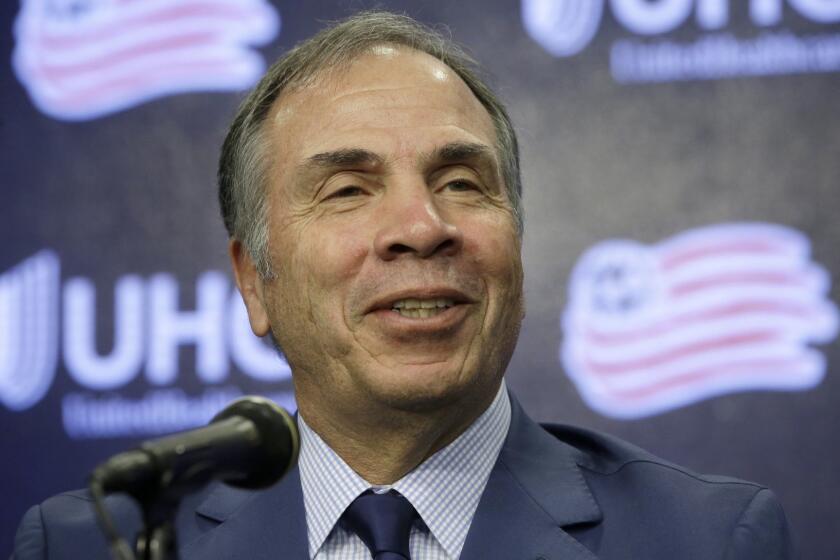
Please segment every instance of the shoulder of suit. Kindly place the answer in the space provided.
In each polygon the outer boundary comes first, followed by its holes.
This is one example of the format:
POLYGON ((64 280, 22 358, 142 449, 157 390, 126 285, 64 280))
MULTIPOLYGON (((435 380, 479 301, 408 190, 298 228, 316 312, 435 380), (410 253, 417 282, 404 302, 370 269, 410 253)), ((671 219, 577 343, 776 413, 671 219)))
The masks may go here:
POLYGON ((657 474, 677 477, 703 485, 715 485, 742 486, 753 493, 767 487, 762 485, 727 476, 702 474, 695 472, 690 469, 663 459, 639 447, 619 438, 599 431, 563 424, 540 424, 543 428, 559 440, 577 450, 576 459, 579 466, 595 475, 608 476, 622 474, 629 470, 653 475, 657 474))

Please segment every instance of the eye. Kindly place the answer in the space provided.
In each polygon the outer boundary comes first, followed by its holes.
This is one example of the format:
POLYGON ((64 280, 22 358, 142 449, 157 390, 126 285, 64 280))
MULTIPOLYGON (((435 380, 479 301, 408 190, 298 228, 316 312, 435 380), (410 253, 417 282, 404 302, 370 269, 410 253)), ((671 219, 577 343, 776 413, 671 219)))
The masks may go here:
POLYGON ((359 196, 365 194, 365 192, 361 187, 353 185, 349 185, 338 189, 326 197, 328 199, 353 198, 351 197, 359 196))
POLYGON ((454 180, 447 183, 444 188, 456 192, 466 192, 473 191, 478 189, 474 184, 468 181, 464 180, 454 180))

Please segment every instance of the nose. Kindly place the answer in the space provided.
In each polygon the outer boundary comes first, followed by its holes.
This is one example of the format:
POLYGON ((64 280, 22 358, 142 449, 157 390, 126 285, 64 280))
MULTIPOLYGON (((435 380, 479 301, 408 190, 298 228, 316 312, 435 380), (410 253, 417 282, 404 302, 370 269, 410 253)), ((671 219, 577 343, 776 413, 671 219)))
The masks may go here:
POLYGON ((377 218, 379 223, 374 241, 374 250, 381 259, 388 261, 410 254, 420 258, 428 258, 434 256, 448 256, 456 254, 462 248, 463 236, 461 230, 442 215, 435 203, 434 196, 424 184, 415 188, 395 189, 388 193, 377 218))

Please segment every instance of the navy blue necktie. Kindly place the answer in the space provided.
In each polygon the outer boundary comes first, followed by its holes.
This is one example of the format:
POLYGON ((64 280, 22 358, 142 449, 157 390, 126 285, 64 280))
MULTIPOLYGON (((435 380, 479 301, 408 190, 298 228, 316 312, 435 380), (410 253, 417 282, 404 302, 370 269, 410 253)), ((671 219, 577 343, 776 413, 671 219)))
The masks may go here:
POLYGON ((412 525, 417 516, 417 512, 408 500, 393 490, 382 494, 378 494, 368 491, 356 498, 345 511, 341 518, 346 528, 356 533, 370 550, 374 560, 410 560, 409 539, 412 525))

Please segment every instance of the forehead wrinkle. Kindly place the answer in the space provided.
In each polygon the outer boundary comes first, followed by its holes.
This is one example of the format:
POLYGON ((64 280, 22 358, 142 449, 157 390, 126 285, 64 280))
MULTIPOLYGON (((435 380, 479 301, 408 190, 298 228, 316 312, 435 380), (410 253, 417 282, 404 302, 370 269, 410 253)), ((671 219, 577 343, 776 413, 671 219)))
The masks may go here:
POLYGON ((418 88, 385 89, 359 91, 345 94, 324 104, 332 106, 333 118, 345 121, 341 124, 361 124, 374 127, 393 127, 419 113, 424 114, 429 122, 438 122, 445 121, 448 125, 464 120, 465 115, 469 115, 472 109, 462 98, 449 97, 441 93, 418 88), (423 92, 419 96, 412 92, 423 92))
POLYGON ((330 81, 321 86, 321 91, 329 90, 325 104, 341 107, 341 112, 350 113, 371 108, 380 110, 392 108, 405 109, 405 99, 411 96, 411 92, 422 91, 422 96, 415 100, 414 108, 422 110, 435 109, 440 110, 438 101, 445 100, 446 111, 456 110, 460 117, 478 110, 482 112, 483 108, 464 82, 457 83, 452 79, 441 79, 438 73, 431 70, 427 74, 428 82, 423 84, 395 85, 381 80, 376 83, 355 83, 357 77, 348 72, 340 79, 330 81))
MULTIPOLYGON (((276 101, 273 133, 289 124, 299 129, 301 122, 321 122, 318 128, 334 130, 336 143, 331 146, 310 146, 318 153, 297 162, 298 171, 311 175, 355 167, 384 170, 393 166, 400 160, 411 160, 431 168, 434 164, 462 162, 491 167, 495 175, 500 172, 500 159, 495 145, 496 133, 490 116, 468 88, 453 74, 446 81, 430 74, 437 64, 428 64, 423 73, 430 81, 419 98, 414 92, 419 89, 416 84, 408 85, 390 83, 375 76, 367 83, 348 68, 321 73, 316 82, 290 91, 276 101), (361 128, 368 130, 401 128, 414 125, 461 129, 439 134, 450 137, 440 139, 443 145, 420 146, 409 139, 403 138, 389 146, 358 145, 353 139, 361 128), (425 116, 418 122, 420 113, 425 116), (343 135, 346 143, 339 140, 343 135)), ((354 61, 354 65, 365 61, 363 57, 354 61)), ((298 151, 286 142, 286 148, 298 151)), ((373 56, 374 61, 384 58, 373 56)))

